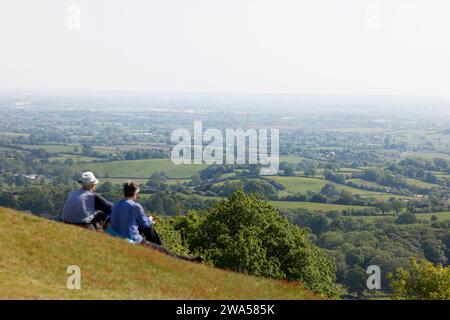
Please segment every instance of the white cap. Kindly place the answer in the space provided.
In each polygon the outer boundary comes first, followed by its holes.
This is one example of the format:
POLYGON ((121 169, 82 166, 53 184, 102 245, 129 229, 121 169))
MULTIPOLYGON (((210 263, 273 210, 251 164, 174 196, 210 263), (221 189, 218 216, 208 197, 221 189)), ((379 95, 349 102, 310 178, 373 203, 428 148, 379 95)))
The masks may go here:
POLYGON ((83 185, 95 185, 99 183, 95 176, 92 172, 83 172, 81 176, 81 178, 78 182, 83 185))

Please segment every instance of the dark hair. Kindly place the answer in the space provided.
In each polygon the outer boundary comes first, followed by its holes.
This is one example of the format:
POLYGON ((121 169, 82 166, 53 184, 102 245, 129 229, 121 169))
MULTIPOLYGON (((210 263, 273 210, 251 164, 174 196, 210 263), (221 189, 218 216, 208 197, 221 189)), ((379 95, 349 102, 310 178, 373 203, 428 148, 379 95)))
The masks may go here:
POLYGON ((136 183, 129 181, 123 185, 123 191, 124 197, 128 198, 134 196, 137 191, 138 193, 139 187, 140 186, 136 183))

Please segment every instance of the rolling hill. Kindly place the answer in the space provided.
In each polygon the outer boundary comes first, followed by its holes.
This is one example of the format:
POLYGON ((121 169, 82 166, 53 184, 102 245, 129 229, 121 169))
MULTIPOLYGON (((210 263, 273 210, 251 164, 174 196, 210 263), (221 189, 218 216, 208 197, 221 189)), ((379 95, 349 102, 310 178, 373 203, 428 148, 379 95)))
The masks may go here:
POLYGON ((204 265, 191 263, 174 259, 147 248, 130 244, 124 241, 105 234, 86 230, 79 227, 67 225, 8 209, 0 208, 0 299, 317 299, 318 297, 297 283, 260 278, 214 268, 204 265), (66 286, 68 265, 78 265, 81 270, 81 290, 69 290, 66 286))

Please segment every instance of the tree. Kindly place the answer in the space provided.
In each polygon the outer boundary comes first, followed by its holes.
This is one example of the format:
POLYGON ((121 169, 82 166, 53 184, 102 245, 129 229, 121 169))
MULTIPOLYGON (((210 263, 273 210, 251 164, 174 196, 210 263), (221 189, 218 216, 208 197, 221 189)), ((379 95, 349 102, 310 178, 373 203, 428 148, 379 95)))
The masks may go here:
POLYGON ((295 169, 293 165, 291 164, 287 164, 284 169, 283 171, 283 175, 286 176, 295 176, 295 169))
POLYGON ((383 215, 391 210, 392 208, 391 204, 387 202, 383 201, 378 201, 377 203, 376 201, 375 207, 379 209, 382 213, 383 215))
POLYGON ((167 215, 176 215, 179 211, 179 209, 177 205, 176 199, 174 199, 169 196, 164 196, 163 199, 163 203, 164 213, 167 215))
POLYGON ((18 207, 18 204, 15 198, 12 194, 5 193, 1 193, 0 196, 0 206, 2 206, 15 209, 16 208, 18 207))
POLYGON ((16 186, 21 187, 25 185, 26 183, 26 182, 25 178, 21 175, 17 175, 15 178, 15 182, 14 182, 16 186))
POLYGON ((338 201, 338 203, 343 204, 351 204, 353 201, 353 195, 350 191, 346 190, 341 190, 338 201))
POLYGON ((93 149, 91 145, 85 144, 84 146, 83 144, 82 150, 82 154, 86 156, 91 156, 93 153, 93 149))
POLYGON ((160 195, 159 194, 155 194, 152 198, 144 203, 146 207, 146 208, 159 214, 164 215, 165 213, 163 205, 163 201, 160 195))
POLYGON ((391 206, 394 211, 395 211, 396 215, 400 215, 399 214, 404 206, 404 203, 402 201, 394 199, 392 199, 391 201, 390 199, 391 206))
MULTIPOLYGON (((195 233, 186 235, 186 231, 180 230, 189 243, 191 251, 201 253, 206 259, 217 267, 279 279, 285 278, 302 282, 308 288, 316 292, 330 297, 336 295, 335 278, 335 265, 327 253, 310 242, 307 231, 291 223, 265 201, 259 199, 253 194, 246 195, 240 188, 226 200, 221 201, 207 211, 204 218, 195 229, 195 233)), ((183 221, 189 218, 180 217, 180 225, 190 225, 183 221)), ((192 216, 188 219, 192 222, 192 216)))
POLYGON ((415 214, 411 212, 407 212, 398 216, 396 220, 395 220, 397 224, 412 224, 417 223, 417 218, 415 214))
POLYGON ((445 253, 446 246, 443 244, 441 240, 430 239, 426 239, 422 245, 423 249, 425 258, 431 262, 437 264, 445 264, 447 263, 447 259, 445 253))
POLYGON ((110 192, 114 189, 114 185, 109 181, 107 181, 103 183, 98 187, 97 188, 97 192, 102 193, 110 192))
POLYGON ((409 269, 399 268, 394 272, 387 275, 390 285, 394 293, 394 299, 428 300, 450 300, 450 267, 443 267, 441 264, 436 266, 432 263, 426 260, 422 260, 418 261, 412 258, 409 269))
POLYGON ((319 213, 314 215, 313 216, 309 221, 309 226, 314 234, 320 234, 323 232, 328 231, 329 226, 329 222, 325 215, 319 213))
POLYGON ((19 197, 18 201, 20 210, 28 210, 36 214, 41 214, 45 213, 48 214, 53 212, 53 204, 49 196, 48 192, 45 191, 39 188, 31 188, 25 190, 19 197))
POLYGON ((312 202, 321 203, 327 203, 327 198, 319 193, 315 194, 310 198, 311 203, 312 202))
POLYGON ((320 193, 323 195, 330 197, 335 196, 338 192, 337 188, 332 184, 327 184, 321 189, 320 193))
POLYGON ((356 293, 357 295, 361 295, 366 289, 366 284, 367 276, 366 271, 362 268, 358 266, 355 266, 349 270, 346 278, 344 282, 350 292, 356 293))
POLYGON ((316 175, 317 173, 316 169, 312 167, 309 167, 304 170, 304 175, 308 177, 312 177, 316 175))
POLYGON ((64 162, 65 165, 70 166, 74 164, 74 160, 71 158, 67 158, 64 162))

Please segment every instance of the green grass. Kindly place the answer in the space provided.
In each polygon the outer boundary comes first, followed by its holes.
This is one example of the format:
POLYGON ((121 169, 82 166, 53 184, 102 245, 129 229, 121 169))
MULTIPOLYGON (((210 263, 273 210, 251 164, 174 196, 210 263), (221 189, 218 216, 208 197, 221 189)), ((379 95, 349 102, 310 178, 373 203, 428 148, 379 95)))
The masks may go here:
POLYGON ((442 172, 433 172, 434 175, 440 179, 442 179, 446 178, 450 179, 450 174, 449 174, 442 172))
POLYGON ((331 211, 341 211, 353 209, 357 210, 366 209, 370 209, 371 207, 360 206, 346 205, 331 204, 321 203, 305 202, 283 201, 269 201, 273 206, 282 210, 301 209, 306 209, 312 211, 324 211, 322 212, 331 211))
POLYGON ((17 151, 16 149, 7 147, 0 146, 0 151, 17 151))
POLYGON ((434 213, 420 213, 416 214, 416 217, 420 220, 425 220, 430 221, 432 216, 434 216, 438 217, 438 221, 450 221, 450 212, 436 212, 434 213))
POLYGON ((448 160, 450 160, 450 154, 445 153, 431 152, 424 152, 420 151, 422 152, 406 152, 402 154, 404 158, 405 157, 415 157, 429 159, 440 158, 448 160))
POLYGON ((442 187, 436 184, 429 183, 418 179, 410 178, 404 178, 405 181, 410 185, 423 189, 429 189, 438 188, 438 189, 442 188, 442 187))
POLYGON ((308 191, 316 192, 320 192, 323 187, 328 184, 334 185, 339 190, 346 190, 354 194, 358 194, 362 196, 374 196, 383 195, 384 193, 368 191, 355 188, 338 184, 324 179, 313 177, 296 177, 273 176, 266 178, 274 180, 282 184, 286 187, 286 191, 294 193, 305 193, 308 191))
POLYGON ((93 157, 83 156, 67 155, 63 155, 65 156, 51 157, 50 156, 49 161, 53 161, 58 160, 63 162, 68 159, 72 159, 75 163, 80 162, 92 162, 100 159, 93 157))
POLYGON ((284 185, 287 191, 294 193, 305 193, 309 191, 319 192, 328 182, 323 179, 312 178, 300 177, 271 176, 267 179, 273 180, 284 185))
POLYGON ((338 184, 327 180, 315 177, 297 177, 272 176, 266 178, 274 180, 284 185, 286 189, 284 193, 280 193, 280 195, 284 195, 286 192, 291 193, 300 193, 304 194, 308 191, 316 192, 320 192, 323 187, 327 184, 333 185, 339 190, 345 190, 350 192, 355 195, 359 195, 364 198, 374 198, 378 200, 388 200, 392 198, 403 199, 416 199, 413 197, 403 196, 392 194, 380 192, 369 191, 338 184))
POLYGON ((346 180, 354 183, 355 183, 359 185, 368 187, 377 188, 387 188, 380 185, 375 182, 371 182, 360 179, 358 179, 354 178, 356 179, 352 179, 346 180))
POLYGON ((226 178, 232 178, 236 176, 236 172, 229 172, 231 173, 226 173, 221 175, 220 177, 225 179, 226 178))
POLYGON ((302 161, 307 159, 301 156, 294 155, 292 156, 280 156, 280 163, 283 162, 287 162, 295 165, 302 162, 302 161))
POLYGON ((100 177, 103 177, 107 174, 113 178, 121 177, 126 178, 139 178, 143 179, 148 178, 154 173, 164 171, 169 178, 177 178, 184 179, 191 178, 198 172, 206 167, 206 165, 190 165, 186 164, 182 165, 176 165, 169 159, 149 159, 147 160, 133 160, 117 161, 75 165, 75 168, 80 171, 85 170, 90 170, 100 177))
POLYGON ((28 137, 29 135, 28 133, 24 133, 8 132, 0 132, 0 136, 9 137, 20 137, 20 136, 24 137, 28 137))
MULTIPOLYGON (((434 213, 417 213, 416 216, 417 219, 423 221, 431 221, 431 217, 433 216, 437 216, 438 217, 438 221, 450 221, 450 212, 436 212, 434 213)), ((385 216, 381 215, 375 216, 364 216, 354 217, 358 219, 362 219, 367 222, 374 222, 378 219, 394 218, 393 214, 386 214, 385 216)))
POLYGON ((361 172, 364 170, 357 168, 341 168, 337 171, 341 173, 345 173, 349 174, 350 173, 361 172))
POLYGON ((394 219, 394 218, 393 214, 387 214, 383 215, 379 214, 381 215, 369 216, 348 216, 350 219, 350 217, 352 218, 364 220, 365 222, 372 223, 382 219, 394 219))
POLYGON ((366 133, 364 134, 373 133, 381 133, 385 131, 385 128, 377 127, 372 128, 362 127, 355 127, 351 128, 335 128, 326 130, 326 131, 331 132, 338 132, 343 133, 341 132, 349 133, 347 132, 354 133, 366 133))
MULTIPOLYGON (((112 183, 113 184, 122 184, 129 180, 131 180, 139 184, 146 184, 149 180, 149 178, 135 178, 131 179, 121 178, 101 178, 101 182, 105 182, 107 181, 112 183)), ((169 179, 164 181, 164 183, 170 185, 178 183, 182 184, 183 183, 188 182, 191 180, 189 179, 185 179, 179 178, 181 179, 169 179)))
POLYGON ((36 145, 20 144, 19 146, 25 149, 31 150, 34 149, 44 149, 48 152, 53 153, 70 153, 74 151, 74 147, 78 147, 79 150, 81 150, 81 146, 79 145, 56 145, 51 144, 41 145, 36 145))
POLYGON ((299 283, 279 281, 222 270, 199 264, 190 263, 172 258, 146 247, 130 244, 120 239, 74 226, 66 225, 0 207, 0 299, 317 299, 318 297, 302 287, 299 283), (66 286, 68 274, 66 273, 68 265, 78 265, 81 270, 81 290, 69 290, 66 286))

